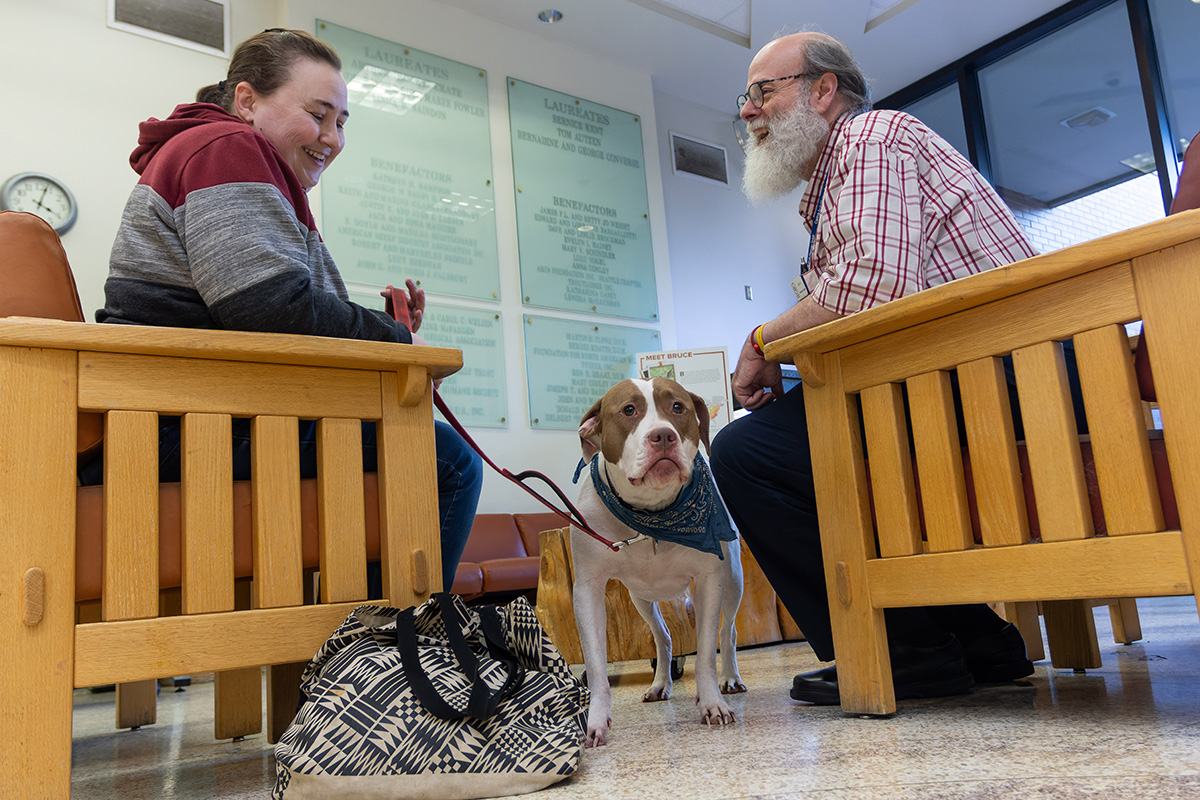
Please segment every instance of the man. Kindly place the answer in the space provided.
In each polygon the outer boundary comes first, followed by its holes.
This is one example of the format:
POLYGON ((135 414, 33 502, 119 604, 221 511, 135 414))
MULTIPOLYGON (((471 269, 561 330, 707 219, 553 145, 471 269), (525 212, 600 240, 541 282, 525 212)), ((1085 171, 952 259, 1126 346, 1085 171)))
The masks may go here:
MULTIPOLYGON (((712 444, 713 474, 745 541, 821 661, 834 657, 816 511, 802 388, 783 394, 780 368, 762 358, 761 347, 768 342, 932 286, 1036 254, 1008 209, 979 173, 951 146, 912 116, 895 111, 871 111, 867 83, 851 53, 837 40, 818 33, 800 33, 776 39, 763 48, 750 63, 747 92, 737 99, 750 136, 744 179, 744 191, 755 204, 780 197, 808 181, 799 210, 812 235, 807 262, 794 286, 799 301, 783 314, 752 331, 741 351, 733 380, 734 395, 752 413, 727 426, 712 444)), ((896 699, 962 694, 977 682, 1010 681, 1033 673, 1019 632, 983 605, 888 610, 886 614, 896 699)), ((826 706, 839 703, 835 666, 795 676, 792 698, 826 706)))

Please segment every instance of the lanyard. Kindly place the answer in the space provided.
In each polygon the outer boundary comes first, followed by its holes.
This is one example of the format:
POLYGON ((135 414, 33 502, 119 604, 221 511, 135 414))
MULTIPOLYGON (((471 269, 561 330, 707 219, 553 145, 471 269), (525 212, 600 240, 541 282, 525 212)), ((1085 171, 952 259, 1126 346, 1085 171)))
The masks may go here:
POLYGON ((824 196, 832 166, 831 164, 827 169, 822 181, 814 211, 813 220, 811 228, 807 258, 801 270, 801 280, 804 281, 805 288, 811 291, 804 276, 813 268, 813 257, 816 238, 824 196))

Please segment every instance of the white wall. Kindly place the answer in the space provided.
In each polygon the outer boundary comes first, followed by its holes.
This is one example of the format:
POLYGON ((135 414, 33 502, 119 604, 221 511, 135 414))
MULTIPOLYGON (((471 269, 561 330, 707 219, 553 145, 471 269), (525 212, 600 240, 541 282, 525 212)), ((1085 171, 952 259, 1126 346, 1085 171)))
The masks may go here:
POLYGON ((727 114, 662 92, 655 92, 655 104, 671 266, 678 348, 726 346, 734 360, 751 329, 773 318, 796 302, 790 284, 808 247, 808 236, 797 210, 802 188, 779 200, 754 209, 740 189, 744 157, 733 133, 733 97, 727 114), (669 131, 726 148, 730 186, 725 187, 673 172, 669 131), (744 286, 752 286, 754 300, 746 300, 744 286))
MULTIPOLYGON (((0 74, 4 75, 5 123, 0 132, 0 181, 20 171, 46 172, 64 182, 75 196, 79 209, 78 222, 63 238, 87 318, 103 304, 103 286, 109 254, 125 201, 137 178, 127 160, 137 141, 137 123, 151 116, 166 117, 177 104, 193 99, 197 87, 223 79, 227 63, 221 58, 107 28, 105 0, 0 0, 0 74)), ((232 25, 235 41, 275 24, 268 2, 235 2, 232 25)))

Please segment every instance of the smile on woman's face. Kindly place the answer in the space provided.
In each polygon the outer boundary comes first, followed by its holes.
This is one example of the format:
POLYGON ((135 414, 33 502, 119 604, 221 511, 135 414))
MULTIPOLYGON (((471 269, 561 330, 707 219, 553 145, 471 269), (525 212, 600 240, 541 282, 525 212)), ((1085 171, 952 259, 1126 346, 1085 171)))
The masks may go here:
POLYGON ((343 126, 349 115, 346 84, 339 70, 324 62, 301 58, 292 65, 289 79, 270 95, 262 95, 244 83, 238 86, 251 90, 245 102, 234 104, 238 114, 268 139, 290 165, 306 191, 316 186, 322 173, 343 149, 345 143, 343 126))

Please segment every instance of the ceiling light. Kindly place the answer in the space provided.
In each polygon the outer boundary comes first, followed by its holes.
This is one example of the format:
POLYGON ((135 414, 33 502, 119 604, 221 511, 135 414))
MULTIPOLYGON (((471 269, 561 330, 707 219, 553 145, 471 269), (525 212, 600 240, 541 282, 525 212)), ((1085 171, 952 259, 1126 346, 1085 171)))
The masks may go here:
POLYGON ((1145 174, 1154 173, 1157 168, 1154 155, 1151 151, 1150 153, 1141 153, 1125 159, 1121 159, 1120 163, 1132 169, 1145 174))
POLYGON ((1097 106, 1062 120, 1059 123, 1069 128, 1078 129, 1093 128, 1106 122, 1117 115, 1113 111, 1097 106))
POLYGON ((563 16, 560 11, 552 9, 548 9, 541 12, 537 15, 538 20, 544 23, 551 24, 559 22, 563 16))
POLYGON ((402 115, 422 100, 425 95, 435 87, 435 82, 369 65, 364 67, 347 84, 348 101, 352 104, 402 115))

